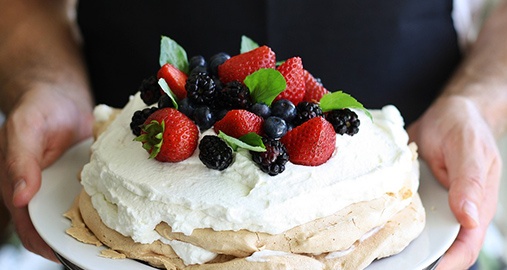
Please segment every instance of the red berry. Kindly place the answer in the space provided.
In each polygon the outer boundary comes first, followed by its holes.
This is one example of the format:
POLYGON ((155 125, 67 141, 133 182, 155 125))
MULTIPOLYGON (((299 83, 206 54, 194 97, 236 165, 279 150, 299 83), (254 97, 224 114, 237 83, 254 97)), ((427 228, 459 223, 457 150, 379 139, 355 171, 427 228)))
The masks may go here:
POLYGON ((184 114, 173 108, 162 108, 151 114, 146 120, 142 129, 142 134, 135 140, 143 142, 143 147, 150 153, 150 157, 153 157, 157 160, 163 162, 178 162, 186 159, 193 154, 198 144, 199 131, 196 125, 184 114))
POLYGON ((286 81, 287 85, 286 89, 275 98, 275 100, 285 99, 289 100, 296 105, 303 100, 305 93, 305 86, 304 71, 301 58, 299 57, 294 57, 287 60, 276 69, 284 76, 286 81))
POLYGON ((252 132, 256 133, 260 135, 262 131, 263 118, 251 112, 242 109, 230 110, 221 120, 220 120, 215 123, 214 130, 217 134, 221 131, 228 135, 233 137, 238 138, 248 133, 252 132))
POLYGON ((335 149, 336 134, 331 123, 330 123, 322 117, 315 117, 294 128, 281 138, 281 141, 285 146, 289 155, 289 159, 292 163, 309 166, 317 166, 322 164, 329 160, 335 149))
POLYGON ((313 75, 306 70, 304 70, 305 86, 305 94, 303 100, 303 101, 314 102, 319 102, 323 95, 324 95, 330 92, 323 86, 321 82, 317 81, 313 75))
POLYGON ((275 68, 276 62, 276 58, 275 54, 269 47, 265 46, 261 46, 253 50, 232 57, 219 66, 218 67, 218 74, 221 82, 225 84, 232 81, 236 80, 242 82, 244 81, 245 77, 258 70, 262 68, 275 68))
POLYGON ((172 92, 176 95, 179 100, 185 99, 187 93, 185 87, 187 79, 187 75, 183 72, 179 70, 179 69, 168 63, 160 68, 157 74, 157 79, 164 78, 172 92))

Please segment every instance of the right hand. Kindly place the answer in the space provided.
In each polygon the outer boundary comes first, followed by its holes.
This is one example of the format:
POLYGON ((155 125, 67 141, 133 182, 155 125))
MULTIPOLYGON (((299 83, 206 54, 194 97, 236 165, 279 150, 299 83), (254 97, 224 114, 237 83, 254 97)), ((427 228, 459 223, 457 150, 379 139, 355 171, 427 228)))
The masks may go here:
POLYGON ((89 102, 76 100, 76 97, 72 97, 72 91, 61 91, 45 88, 27 91, 20 99, 7 116, 6 121, 0 129, 0 186, 5 204, 9 210, 17 232, 24 246, 29 250, 53 261, 58 261, 52 250, 42 239, 36 231, 30 219, 27 206, 30 201, 39 189, 41 185, 41 171, 50 165, 62 155, 69 147, 91 135, 92 117, 92 109, 89 102))

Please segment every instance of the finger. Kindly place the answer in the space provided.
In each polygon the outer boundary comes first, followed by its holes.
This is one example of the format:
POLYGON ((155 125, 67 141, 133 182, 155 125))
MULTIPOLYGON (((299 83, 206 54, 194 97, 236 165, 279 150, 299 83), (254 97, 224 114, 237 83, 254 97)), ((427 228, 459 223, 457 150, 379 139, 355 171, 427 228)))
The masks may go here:
POLYGON ((460 231, 454 243, 445 254, 439 264, 437 269, 467 269, 475 263, 475 258, 477 258, 481 249, 484 239, 484 235, 483 231, 485 230, 484 226, 483 226, 472 229, 468 229, 461 227, 460 231))
POLYGON ((12 202, 15 207, 25 207, 31 199, 40 188, 41 180, 41 167, 40 163, 43 152, 42 134, 41 129, 36 125, 41 121, 34 121, 30 123, 23 118, 14 118, 7 122, 5 129, 4 147, 5 159, 7 174, 7 180, 12 190, 12 202))
POLYGON ((28 212, 27 207, 21 208, 16 208, 12 213, 13 220, 16 225, 16 231, 25 248, 30 251, 40 255, 46 258, 55 262, 58 262, 57 258, 52 250, 40 236, 35 229, 30 219, 28 212))

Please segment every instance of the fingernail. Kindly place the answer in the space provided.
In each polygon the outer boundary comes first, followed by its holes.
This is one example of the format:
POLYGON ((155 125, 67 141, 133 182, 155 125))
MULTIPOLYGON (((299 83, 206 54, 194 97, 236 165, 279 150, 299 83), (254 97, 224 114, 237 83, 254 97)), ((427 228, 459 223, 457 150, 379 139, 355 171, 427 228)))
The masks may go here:
POLYGON ((467 200, 467 201, 464 202, 463 206, 463 210, 469 217, 473 219, 477 226, 478 224, 479 226, 479 215, 477 206, 473 203, 467 200))
POLYGON ((14 184, 13 198, 14 197, 23 190, 26 186, 26 181, 23 179, 19 180, 14 184))

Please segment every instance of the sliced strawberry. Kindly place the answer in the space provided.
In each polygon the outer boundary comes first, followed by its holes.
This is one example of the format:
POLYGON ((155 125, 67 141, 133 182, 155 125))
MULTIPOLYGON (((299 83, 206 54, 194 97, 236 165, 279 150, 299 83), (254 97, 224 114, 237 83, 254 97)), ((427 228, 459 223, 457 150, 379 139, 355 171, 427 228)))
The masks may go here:
POLYGON ((305 88, 305 94, 303 100, 303 101, 314 102, 319 102, 323 95, 324 95, 330 92, 311 74, 311 73, 306 70, 304 70, 305 88))
POLYGON ((261 46, 253 50, 232 57, 226 61, 218 67, 218 74, 221 82, 225 84, 232 81, 236 80, 242 82, 244 81, 245 77, 258 70, 262 68, 275 68, 276 62, 276 58, 275 54, 269 47, 265 46, 261 46))
POLYGON ((157 74, 157 79, 164 78, 171 90, 177 97, 180 101, 186 97, 186 93, 185 86, 188 76, 177 68, 172 65, 168 63, 162 66, 159 70, 157 74))
POLYGON ((331 123, 330 123, 322 117, 315 117, 288 132, 285 136, 281 138, 281 141, 285 146, 289 155, 289 159, 292 163, 309 166, 317 166, 323 164, 330 158, 334 151, 335 147, 336 134, 331 123))
POLYGON ((299 57, 294 57, 287 60, 276 69, 284 76, 286 81, 287 85, 286 89, 275 98, 275 100, 285 99, 289 100, 296 105, 303 100, 305 92, 305 86, 304 71, 301 58, 299 57))
POLYGON ((262 127, 263 121, 262 117, 255 114, 246 110, 240 109, 230 111, 220 120, 215 123, 214 130, 217 134, 221 131, 228 135, 233 137, 238 138, 250 132, 256 133, 260 135, 262 131, 262 127))
POLYGON ((143 147, 150 153, 150 157, 162 162, 178 162, 186 159, 193 154, 198 144, 199 131, 196 125, 184 114, 173 108, 162 108, 151 114, 146 120, 142 129, 142 134, 135 140, 143 142, 143 147))

